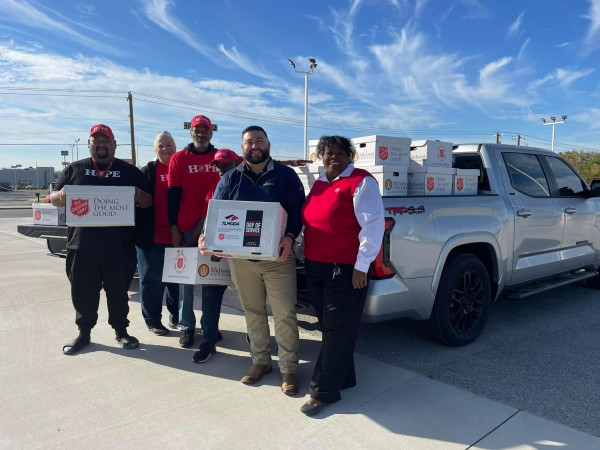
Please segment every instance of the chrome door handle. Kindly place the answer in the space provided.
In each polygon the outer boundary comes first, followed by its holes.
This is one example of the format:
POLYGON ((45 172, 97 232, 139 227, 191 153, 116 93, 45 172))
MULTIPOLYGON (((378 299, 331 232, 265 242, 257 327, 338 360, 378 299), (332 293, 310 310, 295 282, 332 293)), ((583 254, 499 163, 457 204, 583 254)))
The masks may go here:
POLYGON ((522 209, 522 210, 517 211, 517 216, 521 217, 526 218, 532 215, 532 212, 529 210, 522 209))
POLYGON ((576 208, 568 207, 566 208, 565 208, 564 212, 567 214, 571 215, 575 213, 576 213, 576 208))

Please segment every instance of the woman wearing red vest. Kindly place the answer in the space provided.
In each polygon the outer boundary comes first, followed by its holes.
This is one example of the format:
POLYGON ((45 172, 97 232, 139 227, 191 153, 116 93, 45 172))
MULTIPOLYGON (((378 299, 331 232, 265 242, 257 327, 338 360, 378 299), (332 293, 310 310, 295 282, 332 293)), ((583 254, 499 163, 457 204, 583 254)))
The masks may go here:
POLYGON ((368 286, 367 272, 371 263, 376 257, 380 249, 384 231, 383 205, 377 182, 366 170, 355 168, 351 162, 354 158, 355 150, 350 140, 340 136, 323 136, 317 146, 317 156, 322 159, 327 173, 316 181, 307 198, 302 211, 304 228, 306 281, 322 332, 322 345, 310 384, 310 397, 300 410, 307 415, 315 415, 326 405, 341 400, 340 390, 355 386, 356 382, 353 355, 368 286))

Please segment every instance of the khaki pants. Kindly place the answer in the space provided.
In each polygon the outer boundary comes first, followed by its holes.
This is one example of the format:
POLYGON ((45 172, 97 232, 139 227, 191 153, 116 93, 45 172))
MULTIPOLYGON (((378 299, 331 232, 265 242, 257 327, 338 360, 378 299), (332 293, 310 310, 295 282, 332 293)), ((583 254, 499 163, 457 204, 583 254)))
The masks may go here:
POLYGON ((282 373, 297 373, 298 359, 299 335, 295 309, 296 299, 296 270, 295 258, 292 251, 285 262, 265 261, 252 262, 240 259, 230 259, 229 262, 233 280, 239 292, 241 303, 244 310, 248 333, 251 343, 250 351, 253 363, 262 364, 271 364, 270 340, 266 302, 267 295, 272 310, 275 330, 275 336, 278 346, 279 368, 282 373))

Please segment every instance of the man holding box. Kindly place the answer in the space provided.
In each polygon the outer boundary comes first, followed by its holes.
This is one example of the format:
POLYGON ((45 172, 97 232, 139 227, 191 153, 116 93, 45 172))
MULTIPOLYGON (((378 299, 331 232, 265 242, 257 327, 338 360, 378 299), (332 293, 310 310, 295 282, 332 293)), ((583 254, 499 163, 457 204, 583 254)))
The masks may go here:
POLYGON ((269 342, 270 336, 266 304, 267 295, 272 309, 275 328, 275 335, 278 345, 279 367, 282 379, 282 391, 287 395, 295 395, 298 390, 297 374, 299 338, 295 308, 296 300, 296 263, 292 246, 301 229, 301 209, 305 199, 304 190, 299 178, 293 169, 274 162, 270 157, 270 143, 264 129, 258 126, 249 126, 242 133, 242 148, 245 162, 224 175, 215 192, 213 199, 270 202, 279 202, 288 214, 287 228, 279 244, 279 258, 274 261, 258 261, 235 259, 229 260, 233 280, 238 289, 242 306, 244 310, 251 347, 252 366, 241 380, 245 384, 254 384, 272 369, 271 355, 269 342))
MULTIPOLYGON (((71 295, 76 314, 76 323, 79 329, 79 335, 72 341, 63 346, 63 353, 69 355, 77 353, 90 342, 91 329, 97 324, 98 310, 101 288, 106 292, 109 315, 108 322, 114 328, 117 340, 124 348, 131 349, 139 347, 138 340, 127 333, 129 308, 128 303, 128 289, 135 272, 136 258, 133 226, 96 226, 92 227, 69 227, 68 232, 66 268, 67 276, 71 284, 71 295)), ((91 157, 71 163, 57 179, 55 190, 50 196, 53 206, 66 206, 65 185, 116 186, 135 186, 134 202, 137 207, 148 208, 152 206, 152 197, 149 193, 149 186, 141 171, 136 167, 115 157, 116 143, 112 130, 107 125, 99 124, 91 128, 88 144, 91 157)))
MULTIPOLYGON (((172 156, 169 163, 167 204, 169 221, 171 229, 173 247, 197 247, 198 238, 202 230, 206 213, 207 196, 213 191, 219 180, 219 175, 212 163, 217 151, 210 141, 213 135, 212 124, 209 118, 200 114, 191 120, 190 134, 193 142, 172 156)), ((178 325, 182 332, 179 342, 181 347, 188 348, 194 345, 196 319, 193 307, 194 285, 180 284, 179 291, 179 318, 178 325)), ((210 314, 220 308, 222 299, 226 286, 207 286, 202 286, 202 304, 203 314, 210 314)), ((218 330, 209 325, 208 329, 203 326, 204 338, 215 343, 218 330)), ((210 325, 215 320, 208 320, 210 325)))

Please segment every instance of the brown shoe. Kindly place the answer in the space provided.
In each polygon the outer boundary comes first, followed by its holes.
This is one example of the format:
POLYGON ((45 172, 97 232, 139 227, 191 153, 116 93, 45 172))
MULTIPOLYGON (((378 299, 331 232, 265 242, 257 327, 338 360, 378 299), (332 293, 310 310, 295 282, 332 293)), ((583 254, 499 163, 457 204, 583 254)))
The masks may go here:
POLYGON ((298 379, 296 374, 292 373, 281 373, 282 383, 281 388, 283 393, 289 396, 297 395, 298 391, 298 379))
POLYGON ((242 383, 247 384, 252 384, 256 383, 261 380, 262 376, 272 371, 272 364, 257 364, 253 363, 250 369, 246 373, 241 380, 242 383))

